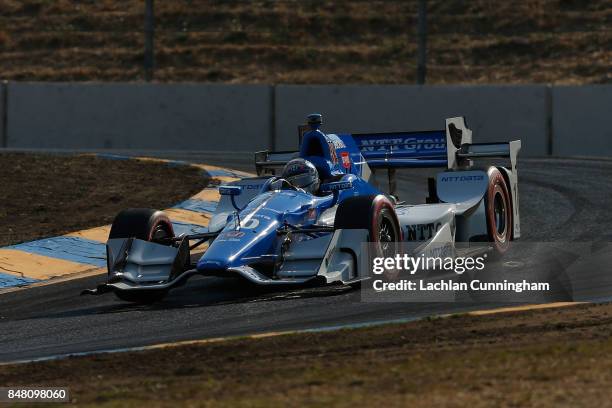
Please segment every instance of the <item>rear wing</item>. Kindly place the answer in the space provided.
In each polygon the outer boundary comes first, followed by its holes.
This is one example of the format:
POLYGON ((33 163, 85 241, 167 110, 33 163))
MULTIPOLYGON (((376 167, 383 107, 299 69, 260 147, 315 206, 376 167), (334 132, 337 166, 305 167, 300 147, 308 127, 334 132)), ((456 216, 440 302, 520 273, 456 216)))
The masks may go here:
POLYGON ((396 168, 445 167, 447 163, 447 155, 445 135, 444 129, 439 131, 405 132, 362 134, 351 134, 361 154, 370 168, 396 168))
POLYGON ((379 133, 371 134, 351 134, 368 166, 373 169, 380 168, 392 169, 397 168, 443 167, 450 169, 456 169, 470 167, 472 158, 493 157, 510 158, 511 166, 515 170, 517 156, 521 146, 521 142, 517 141, 501 143, 472 143, 472 132, 466 125, 464 116, 446 119, 446 126, 444 130, 413 132, 379 133))
MULTIPOLYGON (((347 147, 362 155, 364 163, 373 170, 380 169, 388 169, 391 174, 398 168, 442 167, 455 170, 471 168, 473 158, 509 158, 511 171, 516 173, 516 162, 518 153, 521 147, 521 140, 501 143, 472 143, 472 132, 466 125, 464 117, 446 118, 446 125, 444 130, 361 134, 338 134, 337 136, 353 147, 347 147)), ((277 152, 261 151, 255 153, 255 167, 258 175, 273 175, 289 161, 299 156, 299 151, 281 151, 277 152)), ((306 128, 300 126, 299 131, 300 141, 306 128)))
MULTIPOLYGON (((420 132, 385 133, 371 134, 356 134, 352 135, 362 155, 370 168, 374 171, 378 169, 387 169, 390 194, 397 196, 397 187, 396 168, 444 167, 450 170, 469 170, 473 164, 473 159, 482 158, 508 158, 510 162, 509 169, 502 168, 508 181, 512 196, 513 202, 518 203, 517 157, 521 147, 521 140, 498 143, 472 143, 472 132, 466 125, 464 117, 446 118, 445 130, 420 132)), ((513 206, 515 213, 515 231, 519 234, 518 213, 518 205, 513 206)), ((435 190, 435 186, 432 181, 429 188, 431 196, 435 190)))

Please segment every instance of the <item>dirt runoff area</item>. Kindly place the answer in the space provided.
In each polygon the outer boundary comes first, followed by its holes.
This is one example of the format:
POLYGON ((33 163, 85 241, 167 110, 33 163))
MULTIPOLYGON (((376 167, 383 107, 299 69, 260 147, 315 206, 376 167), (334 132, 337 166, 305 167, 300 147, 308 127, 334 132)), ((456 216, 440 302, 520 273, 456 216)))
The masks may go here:
POLYGON ((132 207, 167 208, 201 191, 208 183, 200 170, 185 166, 171 167, 159 162, 144 162, 132 160, 114 160, 87 155, 62 155, 18 153, 0 153, 0 247, 36 239, 68 233, 76 230, 110 224, 117 213, 123 209, 132 207))
POLYGON ((0 385, 5 386, 25 385, 70 386, 72 400, 81 406, 135 407, 142 406, 243 406, 248 407, 325 406, 351 407, 360 406, 410 407, 559 406, 611 406, 612 399, 612 304, 584 305, 567 307, 480 315, 462 315, 428 319, 410 323, 328 332, 293 334, 186 345, 144 351, 69 358, 63 360, 0 366, 0 385))

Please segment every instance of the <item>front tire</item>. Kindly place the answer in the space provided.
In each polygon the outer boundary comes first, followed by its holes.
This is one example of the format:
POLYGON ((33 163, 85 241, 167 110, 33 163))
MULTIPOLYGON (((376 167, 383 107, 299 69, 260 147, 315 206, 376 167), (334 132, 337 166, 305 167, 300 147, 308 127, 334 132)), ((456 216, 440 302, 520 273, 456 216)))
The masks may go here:
MULTIPOLYGON (((150 209, 135 208, 122 211, 115 218, 110 230, 109 239, 120 238, 134 238, 162 244, 167 244, 169 238, 175 237, 172 224, 168 217, 161 211, 150 209)), ((115 290, 115 294, 120 300, 142 304, 150 304, 161 300, 167 295, 168 289, 152 289, 150 290, 115 290)))
POLYGON ((343 201, 339 204, 334 223, 334 229, 367 229, 369 233, 369 242, 375 243, 379 244, 378 251, 380 256, 393 256, 390 252, 395 250, 393 243, 401 241, 401 234, 398 220, 392 202, 384 195, 351 197, 343 201))
MULTIPOLYGON (((337 210, 334 225, 334 229, 364 229, 368 230, 368 239, 375 247, 375 253, 371 256, 378 257, 393 257, 397 252, 397 246, 401 239, 401 231, 394 207, 390 199, 383 195, 373 195, 369 196, 352 197, 345 200, 340 203, 337 210)), ((389 272, 389 278, 395 278, 397 274, 394 272, 389 272)))
POLYGON ((161 243, 165 239, 173 237, 174 233, 171 222, 164 212, 157 210, 141 208, 134 208, 121 211, 114 219, 109 235, 109 239, 118 238, 134 238, 152 242, 156 242, 161 243))

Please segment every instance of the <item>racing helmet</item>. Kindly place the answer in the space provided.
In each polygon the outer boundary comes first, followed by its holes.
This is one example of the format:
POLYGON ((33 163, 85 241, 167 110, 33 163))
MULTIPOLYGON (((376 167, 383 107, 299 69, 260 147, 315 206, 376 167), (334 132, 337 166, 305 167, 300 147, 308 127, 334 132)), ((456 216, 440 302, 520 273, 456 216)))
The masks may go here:
POLYGON ((282 173, 282 177, 294 186, 302 189, 309 193, 313 194, 318 190, 320 183, 318 172, 315 166, 310 161, 300 158, 296 158, 288 162, 285 166, 282 173))

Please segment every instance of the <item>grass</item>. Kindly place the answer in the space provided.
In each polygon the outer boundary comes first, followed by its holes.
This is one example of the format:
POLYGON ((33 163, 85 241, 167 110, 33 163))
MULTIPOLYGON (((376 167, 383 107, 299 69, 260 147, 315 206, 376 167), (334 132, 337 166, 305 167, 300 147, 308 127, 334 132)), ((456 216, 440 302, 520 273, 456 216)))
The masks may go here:
POLYGON ((130 160, 112 160, 90 156, 32 154, 26 153, 0 153, 0 177, 2 181, 2 199, 0 203, 0 247, 26 241, 73 232, 78 230, 110 224, 118 212, 126 208, 168 208, 202 190, 209 182, 198 169, 187 167, 170 167, 161 163, 130 160))
MULTIPOLYGON (((242 83, 414 83, 416 67, 416 0, 355 0, 351 1, 295 0, 264 1, 177 0, 169 2, 156 2, 156 80, 164 82, 196 81, 242 83)), ((608 0, 521 0, 513 3, 490 0, 428 0, 428 82, 435 84, 458 83, 521 83, 544 82, 562 84, 611 83, 610 61, 612 57, 612 3, 608 0)), ((77 2, 66 0, 6 0, 0 3, 0 78, 14 80, 83 81, 143 81, 144 7, 141 0, 128 0, 120 2, 109 0, 77 2)))
POLYGON ((81 406, 130 407, 198 406, 209 407, 235 406, 242 407, 319 406, 444 406, 609 406, 612 375, 612 305, 607 304, 478 316, 461 316, 359 329, 248 339, 243 338, 214 343, 186 345, 156 350, 73 358, 63 360, 0 367, 0 383, 7 385, 44 384, 70 386, 73 400, 81 406))

